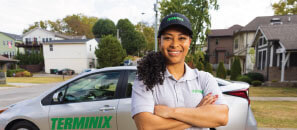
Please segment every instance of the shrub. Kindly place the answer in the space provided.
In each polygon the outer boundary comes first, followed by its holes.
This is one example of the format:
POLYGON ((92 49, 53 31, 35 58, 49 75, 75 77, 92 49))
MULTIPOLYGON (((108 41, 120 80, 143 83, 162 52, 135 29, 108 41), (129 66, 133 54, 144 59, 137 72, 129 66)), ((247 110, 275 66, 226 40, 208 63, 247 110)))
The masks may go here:
POLYGON ((12 70, 7 70, 7 77, 13 77, 13 74, 17 74, 15 73, 26 71, 23 69, 14 69, 12 70))
POLYGON ((23 74, 24 77, 32 77, 33 75, 28 71, 24 71, 23 74))
POLYGON ((231 70, 228 69, 227 71, 226 69, 227 75, 231 75, 231 70))
POLYGON ((211 64, 210 63, 206 63, 205 70, 207 72, 208 72, 212 74, 213 72, 213 70, 211 69, 213 69, 211 64))
POLYGON ((244 75, 241 75, 236 78, 238 79, 236 80, 241 81, 251 84, 251 80, 252 81, 248 76, 244 75))
POLYGON ((256 81, 252 81, 252 85, 254 86, 258 86, 262 85, 262 82, 258 80, 254 80, 256 81))
POLYGON ((202 62, 200 61, 199 61, 194 65, 196 66, 198 70, 204 70, 204 66, 202 62))
POLYGON ((252 81, 256 80, 264 82, 264 78, 263 74, 254 72, 250 72, 246 74, 252 81))
POLYGON ((217 74, 216 73, 217 77, 225 79, 226 77, 226 70, 224 66, 223 62, 220 62, 218 68, 216 72, 217 74))
POLYGON ((17 72, 15 75, 15 77, 24 77, 24 72, 17 72))
POLYGON ((235 57, 235 58, 232 64, 231 69, 231 75, 230 79, 232 80, 236 80, 239 75, 241 75, 241 68, 240 61, 238 57, 235 57))

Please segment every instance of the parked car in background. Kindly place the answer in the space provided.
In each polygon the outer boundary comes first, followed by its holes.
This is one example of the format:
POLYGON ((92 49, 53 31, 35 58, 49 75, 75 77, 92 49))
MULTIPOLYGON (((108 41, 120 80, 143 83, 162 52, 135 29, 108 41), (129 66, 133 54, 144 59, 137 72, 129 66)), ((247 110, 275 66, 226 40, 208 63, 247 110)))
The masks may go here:
POLYGON ((75 74, 75 71, 71 69, 67 68, 63 69, 62 69, 57 72, 57 74, 62 75, 71 75, 75 74))
MULTIPOLYGON (((35 98, 27 100, 11 105, 4 109, 0 110, 0 130, 16 130, 20 129, 31 130, 46 130, 69 129, 87 129, 110 130, 137 130, 137 129, 131 116, 131 95, 133 83, 136 73, 136 66, 121 66, 119 67, 113 67, 105 68, 83 73, 57 86, 35 98)), ((249 84, 238 82, 230 82, 222 79, 216 78, 217 82, 223 93, 227 101, 229 108, 229 121, 226 126, 218 127, 212 129, 221 130, 257 130, 257 123, 251 110, 248 92, 249 84)))

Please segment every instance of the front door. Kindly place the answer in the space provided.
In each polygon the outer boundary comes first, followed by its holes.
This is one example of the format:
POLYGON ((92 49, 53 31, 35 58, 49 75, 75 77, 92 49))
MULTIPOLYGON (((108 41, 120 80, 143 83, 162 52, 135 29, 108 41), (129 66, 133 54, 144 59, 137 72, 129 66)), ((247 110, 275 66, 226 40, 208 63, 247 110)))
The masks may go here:
POLYGON ((51 130, 74 129, 89 129, 112 130, 117 130, 116 116, 116 112, 118 105, 118 99, 116 99, 116 89, 119 84, 120 75, 121 71, 113 71, 111 72, 105 72, 93 74, 87 76, 74 81, 61 88, 57 93, 58 95, 58 103, 51 105, 49 113, 49 117, 50 127, 51 130))

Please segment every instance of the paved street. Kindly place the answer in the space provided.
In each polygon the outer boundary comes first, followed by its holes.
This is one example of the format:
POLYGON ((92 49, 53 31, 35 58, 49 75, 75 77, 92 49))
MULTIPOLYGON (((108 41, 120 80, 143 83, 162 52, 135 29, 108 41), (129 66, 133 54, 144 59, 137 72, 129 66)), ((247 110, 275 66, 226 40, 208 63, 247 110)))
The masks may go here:
POLYGON ((3 87, 5 88, 0 87, 0 108, 1 108, 14 103, 27 99, 29 99, 35 97, 39 95, 43 92, 49 89, 54 86, 58 85, 60 83, 54 83, 50 84, 31 84, 31 86, 28 84, 16 84, 14 85, 21 86, 20 88, 18 87, 3 87))

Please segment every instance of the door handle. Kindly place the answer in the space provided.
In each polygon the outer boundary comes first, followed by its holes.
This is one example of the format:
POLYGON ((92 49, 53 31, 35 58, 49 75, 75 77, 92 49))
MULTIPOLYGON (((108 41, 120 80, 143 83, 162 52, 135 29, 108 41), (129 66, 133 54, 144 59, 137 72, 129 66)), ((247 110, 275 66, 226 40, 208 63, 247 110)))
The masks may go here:
POLYGON ((106 111, 115 110, 115 107, 114 106, 104 105, 104 107, 102 107, 98 110, 105 112, 106 111))

